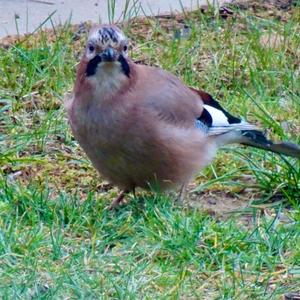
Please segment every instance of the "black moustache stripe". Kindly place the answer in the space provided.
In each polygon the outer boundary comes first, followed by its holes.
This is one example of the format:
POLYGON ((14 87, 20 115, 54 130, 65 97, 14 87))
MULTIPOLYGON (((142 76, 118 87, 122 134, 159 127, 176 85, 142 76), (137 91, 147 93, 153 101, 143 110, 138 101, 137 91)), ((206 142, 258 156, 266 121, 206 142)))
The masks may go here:
POLYGON ((86 70, 86 76, 90 76, 95 75, 96 71, 98 65, 102 60, 100 56, 96 55, 93 59, 88 62, 86 70))
POLYGON ((128 77, 130 77, 130 69, 129 65, 127 61, 124 57, 123 55, 120 55, 118 59, 118 61, 121 63, 121 67, 124 74, 128 77))
MULTIPOLYGON (((102 61, 101 57, 97 55, 93 59, 88 62, 86 70, 86 76, 90 76, 95 75, 98 64, 102 61)), ((123 56, 124 55, 120 55, 118 59, 119 63, 120 62, 123 73, 128 77, 130 77, 130 69, 129 65, 127 61, 123 56)))

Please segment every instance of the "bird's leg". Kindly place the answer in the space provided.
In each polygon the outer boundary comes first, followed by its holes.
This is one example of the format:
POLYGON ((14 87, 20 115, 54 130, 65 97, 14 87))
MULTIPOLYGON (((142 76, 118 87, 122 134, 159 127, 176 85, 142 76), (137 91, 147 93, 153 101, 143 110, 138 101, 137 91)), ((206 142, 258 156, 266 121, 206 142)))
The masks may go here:
POLYGON ((120 204, 124 199, 124 198, 129 191, 130 190, 124 190, 122 191, 121 191, 119 195, 118 194, 117 198, 114 199, 109 208, 111 210, 115 208, 120 205, 120 204))
POLYGON ((185 183, 183 184, 182 185, 180 189, 179 194, 177 198, 177 201, 176 202, 180 203, 178 204, 183 204, 184 200, 186 196, 187 184, 185 183))
POLYGON ((135 186, 132 191, 134 198, 136 198, 136 191, 135 186))

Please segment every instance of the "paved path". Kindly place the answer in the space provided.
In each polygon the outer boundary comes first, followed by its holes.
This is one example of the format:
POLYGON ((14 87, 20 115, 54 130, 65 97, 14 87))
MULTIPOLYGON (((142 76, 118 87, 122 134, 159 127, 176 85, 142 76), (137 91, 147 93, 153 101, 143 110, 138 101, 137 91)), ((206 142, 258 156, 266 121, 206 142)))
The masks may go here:
MULTIPOLYGON (((51 20, 55 25, 66 22, 70 17, 72 23, 77 24, 83 21, 89 20, 95 22, 103 21, 101 22, 108 22, 108 17, 107 0, 0 0, 0 38, 10 34, 32 32, 52 14, 51 20)), ((136 5, 136 13, 140 15, 146 14, 147 15, 162 13, 177 10, 181 10, 180 0, 129 0, 132 7, 132 3, 140 3, 143 10, 139 9, 139 4, 136 5)), ((199 5, 207 4, 207 0, 181 0, 181 2, 185 8, 190 9, 195 8, 199 5)), ((116 20, 121 15, 125 4, 128 0, 109 0, 116 3, 116 8, 115 12, 116 20)), ((225 2, 225 0, 210 0, 210 3, 218 5, 225 2)), ((44 25, 46 27, 52 27, 52 23, 49 19, 44 25)), ((135 14, 132 9, 132 14, 135 14)))

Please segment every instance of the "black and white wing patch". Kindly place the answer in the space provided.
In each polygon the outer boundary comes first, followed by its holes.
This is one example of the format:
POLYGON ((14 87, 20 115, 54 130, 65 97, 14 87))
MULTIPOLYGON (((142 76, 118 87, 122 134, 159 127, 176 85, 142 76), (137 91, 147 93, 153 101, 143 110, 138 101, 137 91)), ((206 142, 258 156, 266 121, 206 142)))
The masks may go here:
POLYGON ((213 105, 204 104, 204 108, 202 113, 200 117, 196 121, 196 127, 204 130, 209 135, 219 135, 234 130, 253 130, 257 129, 257 127, 245 121, 233 116, 222 108, 218 102, 214 100, 213 105))
POLYGON ((206 108, 204 108, 202 113, 200 117, 196 119, 196 120, 195 124, 197 128, 201 129, 206 132, 208 132, 209 128, 211 128, 212 124, 213 124, 213 120, 210 113, 209 112, 206 108))

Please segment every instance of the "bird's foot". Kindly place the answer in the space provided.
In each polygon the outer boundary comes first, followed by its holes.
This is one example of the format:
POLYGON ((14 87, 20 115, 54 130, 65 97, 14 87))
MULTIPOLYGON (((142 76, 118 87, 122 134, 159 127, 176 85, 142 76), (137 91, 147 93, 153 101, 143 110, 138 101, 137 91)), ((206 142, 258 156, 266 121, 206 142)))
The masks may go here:
POLYGON ((124 190, 122 191, 121 191, 119 195, 115 198, 109 207, 109 210, 112 210, 119 206, 124 200, 124 199, 126 195, 129 191, 128 190, 124 190))

